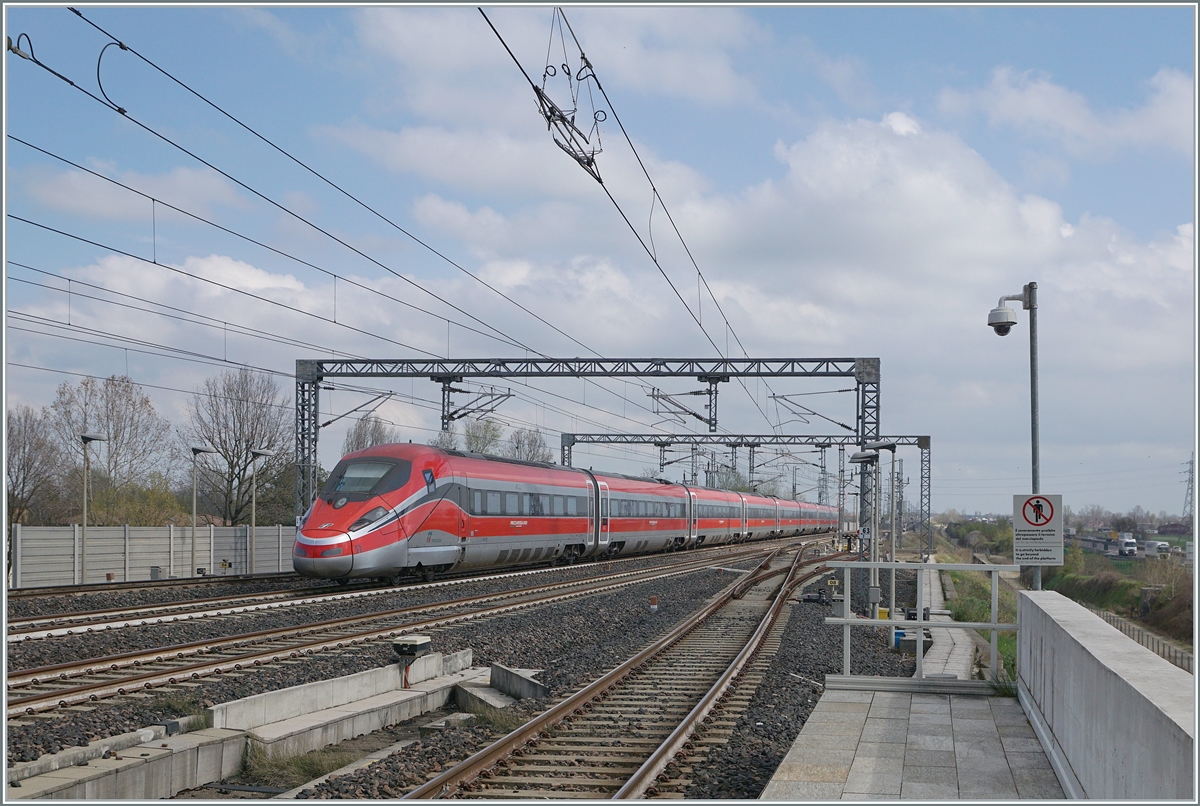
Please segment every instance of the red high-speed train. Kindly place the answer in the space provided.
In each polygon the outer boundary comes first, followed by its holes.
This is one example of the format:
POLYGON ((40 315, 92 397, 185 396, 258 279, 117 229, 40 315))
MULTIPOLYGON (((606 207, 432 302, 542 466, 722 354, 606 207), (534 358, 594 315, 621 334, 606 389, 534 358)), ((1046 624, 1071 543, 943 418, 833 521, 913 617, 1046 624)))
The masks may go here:
POLYGON ((837 509, 770 497, 677 484, 540 463, 524 462, 411 444, 387 444, 348 454, 338 463, 300 525, 293 551, 293 568, 304 576, 342 580, 373 577, 386 582, 414 574, 428 576, 449 569, 481 569, 555 560, 560 562, 738 542, 765 537, 825 533, 836 530, 837 509))

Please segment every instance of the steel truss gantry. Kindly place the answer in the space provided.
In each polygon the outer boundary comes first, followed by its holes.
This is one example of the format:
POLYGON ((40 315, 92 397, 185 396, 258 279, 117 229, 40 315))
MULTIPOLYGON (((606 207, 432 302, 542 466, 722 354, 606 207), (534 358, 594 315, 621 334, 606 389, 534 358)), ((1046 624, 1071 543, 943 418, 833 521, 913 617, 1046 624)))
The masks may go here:
MULTIPOLYGON (((921 450, 921 483, 919 520, 915 530, 928 550, 932 551, 932 534, 930 514, 930 465, 931 439, 928 435, 908 436, 875 435, 862 439, 855 435, 786 435, 764 434, 755 435, 739 434, 715 435, 703 434, 585 434, 562 433, 561 437, 562 465, 571 466, 573 445, 581 444, 653 445, 664 451, 675 444, 694 448, 702 446, 747 447, 753 450, 765 446, 809 446, 818 448, 859 446, 868 441, 895 442, 897 446, 914 446, 921 450)), ((860 524, 870 520, 862 515, 863 508, 860 502, 860 524)))
MULTIPOLYGON (((443 388, 470 378, 694 378, 709 385, 709 431, 716 431, 717 385, 733 378, 850 377, 856 379, 856 444, 878 438, 880 417, 880 358, 647 358, 619 359, 501 358, 497 359, 420 360, 394 359, 298 359, 296 363, 296 517, 304 512, 317 494, 319 389, 323 380, 331 378, 426 378, 442 384, 443 388)), ((443 394, 442 424, 451 418, 448 393, 443 394)), ((863 473, 864 483, 869 486, 869 474, 863 473)))

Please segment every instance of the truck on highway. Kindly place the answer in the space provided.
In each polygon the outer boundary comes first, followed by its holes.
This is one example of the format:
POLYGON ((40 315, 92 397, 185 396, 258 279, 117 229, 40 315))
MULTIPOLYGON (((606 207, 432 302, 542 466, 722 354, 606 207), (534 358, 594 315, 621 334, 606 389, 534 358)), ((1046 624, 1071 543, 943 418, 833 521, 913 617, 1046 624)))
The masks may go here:
POLYGON ((1137 552, 1137 542, 1131 533, 1122 533, 1118 539, 1117 543, 1118 551, 1118 555, 1123 556, 1136 556, 1137 552))

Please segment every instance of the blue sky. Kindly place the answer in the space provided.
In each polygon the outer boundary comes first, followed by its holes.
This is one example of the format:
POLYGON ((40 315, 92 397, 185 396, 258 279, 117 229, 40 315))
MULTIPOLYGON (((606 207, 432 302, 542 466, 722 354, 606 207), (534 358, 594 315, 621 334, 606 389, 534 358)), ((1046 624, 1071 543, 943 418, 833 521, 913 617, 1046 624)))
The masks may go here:
MULTIPOLYGON (((1195 278, 1194 11, 1193 7, 568 8, 570 23, 737 335, 751 355, 882 357, 884 430, 934 438, 934 510, 1003 511, 1029 474, 1027 320, 1000 340, 983 325, 997 298, 1037 279, 1041 290, 1043 491, 1064 492, 1068 505, 1178 512, 1184 495, 1179 472, 1195 444, 1195 278)), ((239 361, 285 373, 315 350, 386 357, 446 352, 447 328, 453 357, 522 354, 459 326, 469 321, 397 277, 403 275, 530 347, 551 355, 583 355, 583 349, 498 297, 397 230, 364 212, 129 54, 112 47, 101 62, 104 89, 128 114, 371 256, 356 255, 12 54, 6 54, 6 133, 432 313, 425 315, 156 207, 14 142, 6 141, 6 212, 329 318, 335 325, 11 220, 6 223, 6 258, 59 275, 54 279, 7 263, 6 402, 44 406, 67 373, 128 373, 145 384, 186 390, 239 361), (66 278, 211 317, 222 327, 198 327, 30 285, 29 280, 66 288, 66 278), (205 365, 113 348, 113 335, 204 353, 205 365), (230 323, 304 341, 312 349, 229 334, 230 323)), ((85 15, 450 258, 602 355, 710 355, 714 352, 597 184, 552 143, 522 76, 475 8, 86 7, 85 15)), ((575 382, 528 390, 499 411, 509 424, 538 423, 556 446, 558 431, 681 429, 654 416, 644 388, 616 382, 607 393, 575 382)), ((607 186, 694 308, 698 281, 610 115, 597 161, 607 186)), ((38 59, 96 93, 96 58, 107 40, 64 8, 7 8, 7 35, 29 34, 38 59)), ((488 15, 531 76, 542 75, 552 8, 496 8, 488 15)), ((733 432, 763 433, 783 420, 762 385, 722 392, 722 425, 733 432)), ((437 429, 435 386, 404 384, 395 389, 420 400, 389 403, 379 412, 420 441, 437 429)), ((597 449, 579 462, 634 473, 656 462, 653 453, 597 449)), ((163 389, 152 394, 163 415, 182 423, 188 395, 163 389)), ((814 408, 844 423, 854 413, 851 395, 830 393, 814 408)), ((727 328, 707 298, 700 302, 712 339, 723 346, 727 328)), ((336 392, 323 402, 338 414, 368 399, 357 392, 336 392)), ((343 421, 322 435, 322 462, 336 461, 343 421)), ((776 392, 832 391, 839 384, 780 385, 776 392)), ((787 432, 822 433, 818 421, 783 425, 787 432)), ((915 500, 916 452, 905 458, 915 500)))

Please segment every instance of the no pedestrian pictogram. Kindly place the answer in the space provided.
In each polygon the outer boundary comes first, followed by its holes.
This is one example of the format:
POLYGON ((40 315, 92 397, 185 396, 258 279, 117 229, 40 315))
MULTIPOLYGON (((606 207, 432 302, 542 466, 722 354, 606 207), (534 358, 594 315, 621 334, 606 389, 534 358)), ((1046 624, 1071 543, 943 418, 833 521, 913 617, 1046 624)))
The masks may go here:
POLYGON ((1047 498, 1043 496, 1035 496, 1027 499, 1022 508, 1022 516, 1025 521, 1032 526, 1045 526, 1052 520, 1055 512, 1054 504, 1047 498))
POLYGON ((1059 566, 1063 565, 1063 548, 1062 496, 1058 494, 1013 495, 1013 563, 1024 565, 1059 566))

